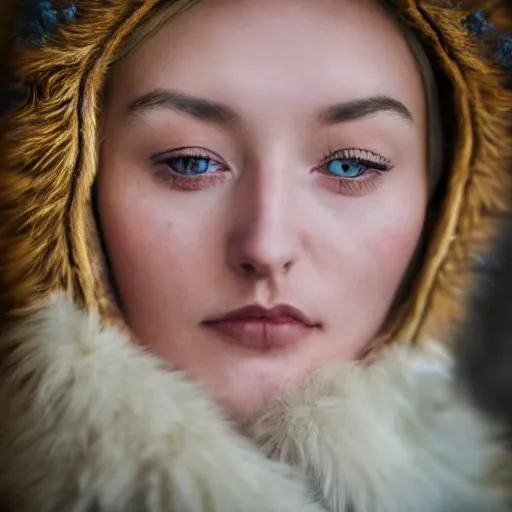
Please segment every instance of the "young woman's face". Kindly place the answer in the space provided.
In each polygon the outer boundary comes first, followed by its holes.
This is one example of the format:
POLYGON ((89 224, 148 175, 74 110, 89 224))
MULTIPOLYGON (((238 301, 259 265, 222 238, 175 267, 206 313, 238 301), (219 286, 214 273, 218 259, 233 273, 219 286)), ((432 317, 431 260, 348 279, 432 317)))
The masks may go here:
POLYGON ((331 361, 354 358, 377 335, 415 250, 423 226, 427 196, 425 108, 420 74, 401 34, 376 3, 362 0, 204 0, 152 37, 120 64, 114 75, 105 112, 98 195, 99 214, 113 275, 127 320, 140 342, 175 367, 204 383, 235 418, 256 410, 285 386, 331 361))

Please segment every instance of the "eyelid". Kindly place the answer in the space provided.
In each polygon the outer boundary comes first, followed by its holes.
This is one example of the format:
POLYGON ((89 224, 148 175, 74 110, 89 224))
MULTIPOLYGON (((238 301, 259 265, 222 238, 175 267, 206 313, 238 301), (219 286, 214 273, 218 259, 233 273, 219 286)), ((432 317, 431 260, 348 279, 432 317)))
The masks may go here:
POLYGON ((324 185, 335 193, 343 196, 352 197, 357 197, 364 196, 375 191, 377 189, 379 181, 384 177, 385 173, 394 167, 391 161, 372 151, 351 148, 333 151, 331 150, 314 170, 319 172, 320 178, 324 185), (324 166, 335 160, 345 160, 353 162, 367 168, 360 176, 350 177, 337 176, 327 171, 324 166))
POLYGON ((226 165, 223 159, 219 155, 212 151, 202 147, 194 146, 185 146, 156 153, 151 155, 150 158, 153 162, 158 163, 170 158, 177 157, 192 157, 210 159, 222 165, 226 165))
POLYGON ((324 186, 336 193, 344 196, 357 197, 365 195, 376 190, 379 182, 384 176, 383 172, 370 170, 361 176, 354 178, 344 178, 332 175, 325 172, 322 172, 319 177, 324 186))
POLYGON ((149 157, 155 166, 154 173, 159 179, 169 184, 171 188, 178 191, 187 192, 197 191, 211 187, 223 181, 226 177, 227 173, 222 171, 227 170, 228 166, 220 156, 210 150, 200 147, 187 146, 156 153, 149 157), (179 173, 170 168, 167 162, 174 158, 198 158, 210 160, 219 165, 220 169, 214 172, 187 176, 179 173))

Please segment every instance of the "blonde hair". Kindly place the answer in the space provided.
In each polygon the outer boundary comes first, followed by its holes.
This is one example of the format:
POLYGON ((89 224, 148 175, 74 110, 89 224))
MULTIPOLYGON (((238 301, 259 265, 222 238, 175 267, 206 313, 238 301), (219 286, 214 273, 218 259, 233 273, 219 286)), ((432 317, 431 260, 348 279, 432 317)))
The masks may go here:
POLYGON ((435 191, 440 180, 445 162, 445 154, 443 128, 441 117, 441 113, 439 97, 439 90, 435 73, 424 46, 421 42, 416 34, 407 26, 398 19, 398 25, 404 37, 415 60, 422 80, 426 106, 427 143, 427 165, 429 177, 429 193, 431 197, 435 191))
MULTIPOLYGON (((443 132, 439 104, 439 93, 435 73, 425 49, 417 34, 400 19, 395 8, 390 6, 386 0, 378 0, 384 9, 395 22, 398 28, 402 33, 415 60, 422 80, 426 104, 427 128, 427 164, 429 183, 429 192, 431 196, 437 187, 444 164, 443 132)), ((111 70, 145 41, 156 33, 167 24, 202 0, 160 1, 128 37, 124 40, 115 55, 111 64, 111 70)))
POLYGON ((121 61, 141 45, 145 41, 151 37, 167 24, 176 19, 182 14, 192 7, 202 0, 179 0, 175 1, 159 1, 135 29, 125 39, 117 50, 110 65, 114 66, 121 61))

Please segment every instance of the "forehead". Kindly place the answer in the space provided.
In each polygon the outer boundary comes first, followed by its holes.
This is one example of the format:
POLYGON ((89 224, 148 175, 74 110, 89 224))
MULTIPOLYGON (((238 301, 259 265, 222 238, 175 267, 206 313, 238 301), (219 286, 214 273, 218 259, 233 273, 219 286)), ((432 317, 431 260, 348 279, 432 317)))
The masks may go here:
POLYGON ((249 98, 253 103, 275 101, 284 111, 287 106, 308 105, 357 99, 378 94, 396 97, 405 103, 415 115, 421 115, 423 96, 421 80, 415 61, 399 28, 384 9, 374 0, 255 0, 202 0, 179 18, 170 22, 133 52, 119 67, 114 81, 122 85, 122 95, 128 102, 152 89, 167 88, 182 90, 194 95, 228 103, 243 112, 249 98))

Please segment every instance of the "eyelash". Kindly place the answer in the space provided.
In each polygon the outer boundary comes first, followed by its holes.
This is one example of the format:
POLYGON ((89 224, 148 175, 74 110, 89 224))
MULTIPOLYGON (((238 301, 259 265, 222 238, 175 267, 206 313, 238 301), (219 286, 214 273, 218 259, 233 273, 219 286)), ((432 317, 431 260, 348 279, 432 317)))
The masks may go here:
POLYGON ((224 179, 223 173, 227 170, 227 166, 221 163, 222 159, 217 155, 203 148, 196 148, 184 147, 162 154, 155 155, 152 159, 157 166, 156 174, 158 178, 170 183, 173 188, 188 191, 198 190, 212 186, 218 183, 224 179), (193 158, 209 160, 213 161, 223 168, 216 172, 202 174, 195 176, 182 175, 173 170, 169 162, 181 158, 193 158))
POLYGON ((313 170, 322 173, 322 178, 328 181, 335 191, 345 195, 357 196, 375 190, 377 183, 383 176, 383 174, 392 170, 393 166, 391 161, 371 151, 362 149, 350 148, 352 149, 330 150, 327 155, 323 158, 322 163, 313 170), (346 177, 336 176, 324 169, 326 165, 337 160, 345 160, 366 167, 365 171, 355 177, 346 177))
MULTIPOLYGON (((375 189, 380 178, 393 167, 390 161, 372 151, 352 148, 332 151, 331 149, 322 160, 321 164, 315 167, 312 171, 321 173, 323 178, 336 192, 346 195, 361 195, 375 189), (345 160, 353 164, 359 165, 367 169, 356 176, 350 177, 337 176, 324 169, 328 165, 338 160, 345 160)), ((152 157, 153 162, 157 165, 156 176, 164 181, 169 182, 172 187, 180 190, 191 191, 210 187, 221 182, 225 178, 224 174, 228 169, 219 156, 203 148, 182 147, 163 154, 161 153, 152 157), (180 159, 194 158, 208 160, 218 165, 219 169, 213 172, 206 172, 194 176, 181 174, 173 170, 170 162, 180 159)))

